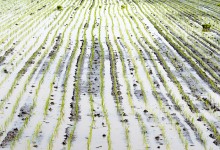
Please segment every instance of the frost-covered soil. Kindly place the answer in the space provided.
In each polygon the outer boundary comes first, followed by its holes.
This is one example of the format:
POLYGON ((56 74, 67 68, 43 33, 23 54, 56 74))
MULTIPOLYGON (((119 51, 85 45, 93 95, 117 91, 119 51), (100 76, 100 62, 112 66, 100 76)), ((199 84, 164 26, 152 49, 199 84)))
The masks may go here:
POLYGON ((211 149, 215 150, 220 149, 220 31, 219 0, 114 0, 77 0, 73 1, 63 0, 22 0, 18 1, 10 0, 0 0, 0 116, 0 149, 43 149, 71 149, 82 150, 86 149, 121 150, 126 149, 131 150, 154 149, 188 149, 192 150, 211 149), (210 24, 212 28, 206 33, 202 28, 202 24, 210 24), (57 6, 63 6, 62 10, 57 10, 57 6))

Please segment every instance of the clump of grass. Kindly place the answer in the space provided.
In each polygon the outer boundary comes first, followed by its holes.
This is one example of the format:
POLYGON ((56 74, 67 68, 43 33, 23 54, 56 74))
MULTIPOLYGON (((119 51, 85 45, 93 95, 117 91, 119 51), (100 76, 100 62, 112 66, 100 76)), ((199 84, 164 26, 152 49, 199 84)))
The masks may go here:
POLYGON ((126 5, 121 5, 121 9, 125 9, 126 7, 126 5))
POLYGON ((209 24, 203 24, 202 26, 203 28, 204 33, 205 32, 210 31, 211 25, 209 24))
POLYGON ((60 5, 58 5, 57 8, 57 10, 61 11, 62 9, 63 11, 63 7, 60 5))

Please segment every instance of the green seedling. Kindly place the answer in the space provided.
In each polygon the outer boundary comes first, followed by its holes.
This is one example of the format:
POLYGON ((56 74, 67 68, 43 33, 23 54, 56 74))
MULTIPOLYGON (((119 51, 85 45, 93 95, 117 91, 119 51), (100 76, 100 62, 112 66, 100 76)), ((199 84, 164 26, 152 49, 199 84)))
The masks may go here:
POLYGON ((121 5, 121 9, 125 9, 126 7, 126 5, 121 5))
POLYGON ((209 32, 211 27, 211 25, 209 24, 204 24, 202 25, 203 29, 203 32, 209 32))
POLYGON ((57 8, 57 10, 61 11, 62 9, 63 11, 63 7, 60 5, 58 5, 57 8))

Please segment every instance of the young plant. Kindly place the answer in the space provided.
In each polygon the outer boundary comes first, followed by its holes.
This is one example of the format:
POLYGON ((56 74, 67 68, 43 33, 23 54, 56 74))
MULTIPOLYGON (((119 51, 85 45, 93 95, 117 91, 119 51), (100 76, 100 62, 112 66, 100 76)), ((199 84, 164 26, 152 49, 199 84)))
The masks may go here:
POLYGON ((212 24, 204 24, 202 25, 203 29, 203 32, 207 32, 210 31, 211 25, 212 24))
POLYGON ((57 10, 62 11, 63 9, 64 8, 60 5, 58 5, 57 8, 57 10))

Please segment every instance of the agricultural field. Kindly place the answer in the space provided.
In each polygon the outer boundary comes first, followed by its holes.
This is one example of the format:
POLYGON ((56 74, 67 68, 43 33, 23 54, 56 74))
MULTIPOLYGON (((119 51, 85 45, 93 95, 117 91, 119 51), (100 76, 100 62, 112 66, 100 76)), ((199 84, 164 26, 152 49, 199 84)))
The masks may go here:
POLYGON ((167 150, 220 150, 220 0, 0 0, 0 149, 32 150, 97 150, 154 150, 158 149, 167 150))

